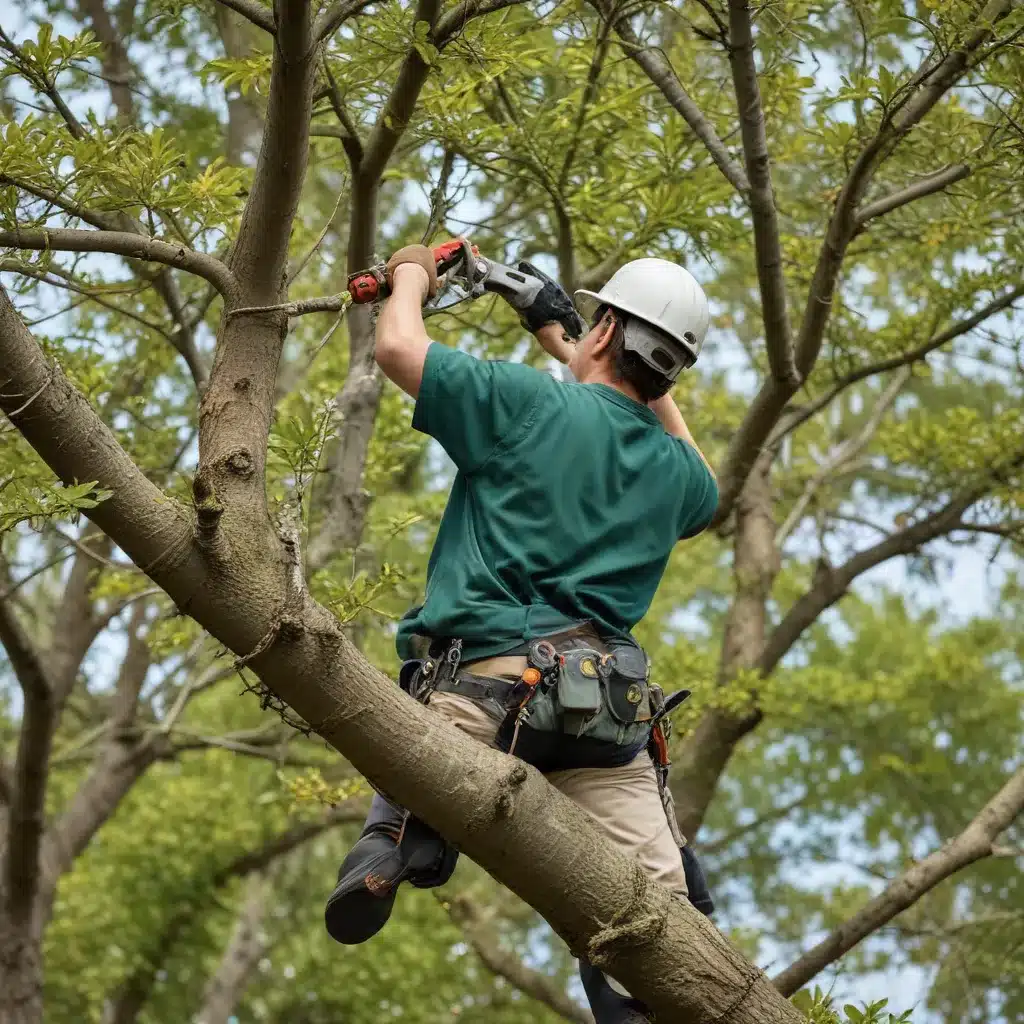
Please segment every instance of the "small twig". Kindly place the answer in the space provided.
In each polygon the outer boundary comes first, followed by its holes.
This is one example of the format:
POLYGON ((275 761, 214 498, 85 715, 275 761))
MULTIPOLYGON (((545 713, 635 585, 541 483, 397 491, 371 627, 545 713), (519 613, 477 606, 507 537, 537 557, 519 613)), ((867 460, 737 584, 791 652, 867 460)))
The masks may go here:
POLYGON ((288 279, 286 287, 290 287, 298 277, 309 261, 318 250, 332 225, 345 195, 345 185, 339 192, 338 197, 331 214, 319 235, 314 245, 300 262, 297 267, 288 279))
POLYGON ((15 417, 23 413, 49 386, 53 378, 52 368, 42 385, 20 406, 7 414, 8 419, 13 421, 15 417))
POLYGON ((456 154, 452 149, 445 147, 437 185, 431 192, 431 205, 427 224, 420 244, 427 245, 444 221, 447 214, 448 207, 447 190, 450 178, 453 171, 456 154))
POLYGON ((285 312, 289 318, 317 312, 344 312, 351 303, 351 296, 347 291, 335 295, 265 306, 240 307, 229 310, 226 314, 227 318, 245 314, 254 314, 278 312, 285 312))

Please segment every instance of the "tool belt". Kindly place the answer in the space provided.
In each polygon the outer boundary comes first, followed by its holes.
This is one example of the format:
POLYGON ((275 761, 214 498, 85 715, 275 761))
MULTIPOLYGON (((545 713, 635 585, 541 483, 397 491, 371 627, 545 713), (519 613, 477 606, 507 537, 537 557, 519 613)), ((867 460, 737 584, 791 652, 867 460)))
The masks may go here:
POLYGON ((498 739, 511 732, 506 749, 514 753, 521 732, 568 736, 598 753, 622 752, 620 758, 611 753, 610 764, 626 760, 647 746, 659 770, 659 783, 668 775, 667 742, 660 722, 669 711, 690 694, 684 690, 666 700, 662 689, 649 680, 649 663, 645 652, 632 640, 603 640, 592 626, 586 625, 526 644, 510 654, 462 664, 460 639, 432 645, 434 656, 404 665, 402 687, 425 704, 433 691, 453 693, 490 705, 503 720, 498 739))

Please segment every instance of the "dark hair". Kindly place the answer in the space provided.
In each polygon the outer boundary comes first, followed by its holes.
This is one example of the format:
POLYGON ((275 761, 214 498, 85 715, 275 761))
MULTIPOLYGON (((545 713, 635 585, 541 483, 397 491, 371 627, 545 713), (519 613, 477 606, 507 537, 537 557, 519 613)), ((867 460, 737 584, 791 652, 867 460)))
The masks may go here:
POLYGON ((637 353, 626 350, 624 331, 627 315, 611 306, 603 305, 596 311, 591 327, 596 326, 608 313, 612 313, 616 319, 615 327, 608 351, 613 367, 614 378, 630 385, 638 394, 640 400, 646 404, 665 395, 673 385, 673 381, 647 364, 637 353))

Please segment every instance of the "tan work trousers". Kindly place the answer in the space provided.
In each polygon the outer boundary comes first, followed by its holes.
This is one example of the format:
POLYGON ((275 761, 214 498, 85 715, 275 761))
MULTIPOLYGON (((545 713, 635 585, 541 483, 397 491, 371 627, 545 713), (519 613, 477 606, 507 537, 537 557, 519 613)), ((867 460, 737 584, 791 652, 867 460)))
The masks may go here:
MULTIPOLYGON (((673 839, 659 791, 653 763, 646 751, 642 751, 631 763, 615 767, 573 769, 547 773, 548 781, 582 808, 620 851, 636 859, 649 877, 663 884, 680 896, 686 897, 687 888, 680 850, 673 839)), ((440 713, 473 738, 492 747, 500 723, 482 704, 460 695, 444 692, 435 692, 430 696, 429 707, 440 713)))

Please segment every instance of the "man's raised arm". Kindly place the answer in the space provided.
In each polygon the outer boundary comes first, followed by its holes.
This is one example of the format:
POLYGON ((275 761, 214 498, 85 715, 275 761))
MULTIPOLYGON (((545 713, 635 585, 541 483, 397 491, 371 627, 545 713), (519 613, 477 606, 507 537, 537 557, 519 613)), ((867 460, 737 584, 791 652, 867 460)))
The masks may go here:
POLYGON ((375 359, 384 374, 412 398, 418 397, 426 356, 431 343, 423 322, 422 305, 426 298, 435 294, 438 287, 434 256, 426 246, 412 245, 399 250, 388 260, 386 272, 392 293, 385 303, 377 321, 375 359))

